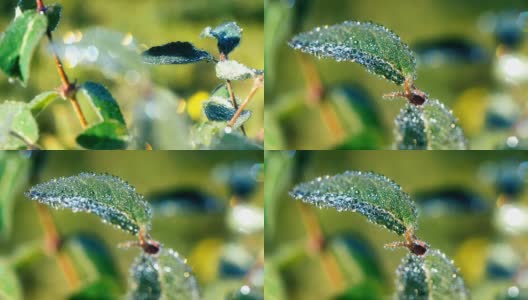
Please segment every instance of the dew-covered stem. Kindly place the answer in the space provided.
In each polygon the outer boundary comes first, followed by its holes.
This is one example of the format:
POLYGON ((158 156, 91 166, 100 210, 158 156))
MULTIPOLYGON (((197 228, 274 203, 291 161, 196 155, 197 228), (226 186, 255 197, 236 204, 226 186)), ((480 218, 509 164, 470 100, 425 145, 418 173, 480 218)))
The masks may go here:
MULTIPOLYGON (((76 85, 70 81, 64 68, 61 60, 58 54, 58 52, 54 44, 52 32, 48 28, 46 35, 51 46, 53 52, 54 60, 61 82, 61 86, 60 88, 62 97, 65 99, 69 99, 78 117, 82 127, 85 129, 89 126, 86 118, 83 113, 78 101, 76 97, 76 85)), ((37 4, 38 10, 45 13, 46 8, 42 0, 37 0, 37 4)))
POLYGON ((228 124, 229 127, 233 127, 235 123, 242 113, 246 107, 253 98, 258 90, 264 86, 264 75, 260 75, 255 78, 253 86, 251 90, 248 95, 244 101, 238 108, 235 114, 228 124))

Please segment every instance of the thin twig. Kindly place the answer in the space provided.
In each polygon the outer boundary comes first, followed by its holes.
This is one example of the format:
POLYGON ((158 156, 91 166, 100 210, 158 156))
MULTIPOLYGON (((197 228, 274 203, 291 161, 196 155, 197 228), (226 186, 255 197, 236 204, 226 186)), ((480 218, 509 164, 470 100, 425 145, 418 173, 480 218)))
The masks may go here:
POLYGON ((9 134, 12 136, 20 140, 27 146, 28 150, 41 150, 41 148, 39 146, 32 143, 23 136, 16 132, 10 129, 9 134))
POLYGON ((238 108, 238 109, 233 117, 228 123, 228 127, 233 127, 236 121, 239 117, 245 108, 249 103, 252 99, 258 90, 264 86, 264 75, 260 75, 255 78, 253 86, 251 90, 245 100, 238 108))
MULTIPOLYGON (((55 63, 61 82, 61 94, 64 99, 69 99, 78 117, 82 127, 85 129, 89 126, 86 118, 83 113, 79 103, 76 97, 77 87, 76 89, 76 84, 71 82, 68 77, 66 73, 61 60, 59 56, 53 40, 52 32, 48 29, 46 33, 47 37, 52 49, 55 63)), ((46 13, 46 8, 42 0, 36 0, 38 10, 42 13, 46 13)))
MULTIPOLYGON (((236 101, 236 97, 234 91, 231 80, 226 80, 226 83, 231 101, 233 106, 235 110, 238 110, 238 105, 236 101)), ((222 53, 220 55, 220 61, 224 61, 228 59, 228 56, 222 53)), ((245 137, 247 135, 246 132, 245 128, 242 124, 241 129, 241 130, 245 137)))

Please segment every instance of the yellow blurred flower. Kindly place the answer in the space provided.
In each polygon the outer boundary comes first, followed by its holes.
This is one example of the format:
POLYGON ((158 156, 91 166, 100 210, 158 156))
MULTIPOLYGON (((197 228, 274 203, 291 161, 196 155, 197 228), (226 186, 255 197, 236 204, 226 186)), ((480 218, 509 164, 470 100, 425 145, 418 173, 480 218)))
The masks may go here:
POLYGON ((194 121, 199 121, 202 116, 202 103, 208 99, 210 94, 204 91, 198 91, 188 99, 187 104, 187 111, 189 115, 194 121))

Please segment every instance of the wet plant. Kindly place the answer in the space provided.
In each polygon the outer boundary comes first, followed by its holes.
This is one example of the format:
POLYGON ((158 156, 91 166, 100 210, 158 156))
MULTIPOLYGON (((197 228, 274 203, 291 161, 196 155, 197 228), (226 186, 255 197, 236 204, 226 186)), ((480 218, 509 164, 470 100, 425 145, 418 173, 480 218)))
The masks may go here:
POLYGON ((444 254, 438 250, 432 248, 425 242, 416 237, 418 212, 409 195, 403 191, 401 187, 386 177, 375 173, 367 172, 349 171, 339 175, 320 177, 312 181, 302 183, 294 187, 290 194, 294 198, 321 208, 331 208, 341 211, 350 211, 362 214, 371 222, 381 226, 399 235, 404 236, 405 240, 387 244, 386 248, 406 248, 410 251, 402 261, 396 272, 397 278, 397 285, 396 298, 401 299, 468 299, 469 295, 463 280, 453 262, 444 254))
MULTIPOLYGON (((232 130, 240 131, 246 137, 244 123, 250 119, 252 112, 246 109, 247 105, 251 102, 258 90, 264 87, 264 71, 248 67, 239 62, 229 59, 229 55, 240 43, 242 36, 242 29, 234 22, 227 22, 214 28, 208 27, 203 30, 200 36, 216 39, 219 53, 218 57, 202 49, 196 48, 192 43, 179 41, 150 48, 142 54, 144 63, 159 65, 184 64, 191 64, 200 62, 215 63, 216 77, 225 82, 213 89, 208 100, 203 103, 203 111, 209 121, 197 125, 194 131, 195 141, 195 147, 199 148, 210 145, 212 140, 218 140, 225 144, 229 144, 229 140, 244 140, 245 138, 232 130), (233 87, 233 81, 240 81, 253 79, 253 85, 249 93, 244 100, 238 98, 233 87)), ((252 142, 248 141, 247 146, 251 148, 252 142)))
POLYGON ((415 87, 416 73, 416 60, 413 53, 406 44, 402 42, 396 34, 381 25, 367 22, 346 21, 340 24, 315 28, 311 31, 296 35, 288 44, 293 48, 320 58, 330 58, 339 62, 344 61, 352 61, 364 66, 368 71, 397 85, 403 87, 403 91, 387 94, 383 97, 389 99, 404 98, 408 101, 395 120, 394 139, 394 149, 455 149, 460 150, 467 149, 466 141, 458 122, 450 110, 438 100, 430 98, 428 94, 415 87))
POLYGON ((20 83, 24 88, 27 84, 30 77, 31 64, 34 52, 43 38, 47 39, 53 52, 53 58, 61 83, 58 88, 42 93, 29 102, 7 101, 0 104, 0 149, 38 148, 39 129, 36 118, 41 113, 53 102, 61 99, 70 102, 83 130, 77 137, 76 141, 79 146, 88 149, 126 149, 129 138, 127 125, 117 102, 112 95, 102 84, 89 81, 78 83, 70 79, 66 72, 61 59, 54 43, 53 33, 60 23, 62 8, 59 4, 46 5, 43 0, 19 0, 16 10, 14 19, 0 38, 0 69, 8 76, 10 81, 20 83), (87 101, 88 105, 82 106, 80 101, 81 97, 87 101))

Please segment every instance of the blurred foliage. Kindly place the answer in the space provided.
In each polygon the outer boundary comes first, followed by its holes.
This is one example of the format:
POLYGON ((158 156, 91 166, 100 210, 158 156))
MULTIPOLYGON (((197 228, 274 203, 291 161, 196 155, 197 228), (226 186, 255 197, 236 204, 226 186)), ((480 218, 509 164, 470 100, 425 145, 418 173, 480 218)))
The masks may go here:
MULTIPOLYGON (((165 42, 177 41, 197 41, 196 45, 212 53, 217 53, 215 42, 198 38, 201 31, 208 26, 214 26, 234 19, 244 30, 241 46, 232 53, 231 58, 263 70, 263 3, 236 0, 208 1, 160 1, 150 0, 131 3, 125 0, 107 1, 58 0, 63 7, 62 19, 54 35, 60 55, 64 58, 66 70, 71 79, 79 79, 80 83, 90 80, 102 83, 109 89, 119 104, 132 135, 138 138, 128 147, 144 149, 147 142, 155 149, 187 149, 195 146, 190 140, 191 125, 206 116, 197 116, 195 108, 186 109, 190 105, 196 106, 196 101, 189 101, 197 94, 212 90, 218 84, 213 65, 207 64, 192 65, 175 68, 171 66, 153 68, 140 63, 139 54, 150 46, 165 42)), ((25 89, 16 84, 10 84, 5 76, 0 82, 0 101, 11 100, 28 102, 39 93, 56 88, 60 83, 55 69, 48 42, 43 40, 33 60, 31 79, 25 89)), ((69 102, 53 103, 52 108, 40 115, 38 121, 41 133, 39 144, 46 149, 78 148, 74 140, 81 129, 69 102)), ((246 127, 249 137, 256 137, 263 127, 263 93, 258 93, 247 109, 253 110, 253 117, 246 127)), ((0 28, 5 28, 14 17, 17 0, 5 0, 0 5, 0 28)), ((235 89, 241 98, 251 90, 251 83, 235 83, 235 89)), ((82 107, 87 108, 85 99, 80 99, 82 107)))
POLYGON ((266 35, 265 57, 267 74, 266 91, 266 128, 270 127, 271 132, 266 132, 267 149, 390 149, 394 140, 392 131, 394 120, 403 105, 403 100, 389 101, 382 99, 382 95, 400 89, 369 74, 360 65, 349 62, 336 62, 330 59, 319 59, 302 54, 288 46, 287 42, 295 35, 320 26, 337 24, 347 20, 372 21, 391 29, 410 45, 418 59, 417 86, 452 109, 469 141, 469 149, 525 149, 528 144, 527 100, 528 86, 528 43, 526 38, 528 31, 527 2, 514 0, 498 1, 485 0, 426 2, 416 3, 409 1, 389 2, 381 0, 328 1, 316 0, 265 0, 266 17, 265 27, 266 35), (355 98, 349 95, 344 105, 334 107, 334 89, 342 87, 363 91, 379 123, 366 123, 360 116, 365 113, 353 105, 355 98))
POLYGON ((124 295, 129 284, 129 269, 140 250, 135 247, 124 249, 116 246, 130 241, 130 235, 105 224, 96 216, 84 213, 75 214, 68 210, 50 210, 59 234, 58 253, 51 253, 46 241, 36 205, 22 194, 32 185, 62 176, 68 176, 84 172, 109 173, 127 180, 151 204, 153 211, 152 237, 163 243, 163 247, 176 249, 182 258, 189 258, 188 263, 197 277, 203 298, 212 300, 223 299, 249 286, 254 293, 261 293, 263 288, 263 253, 264 241, 262 151, 229 152, 219 151, 201 152, 105 151, 75 152, 12 151, 2 152, 0 178, 6 182, 19 178, 12 191, 2 190, 7 197, 0 198, 0 203, 11 200, 13 208, 8 210, 13 230, 0 238, 0 275, 3 279, 0 293, 19 295, 25 299, 117 299, 124 295), (11 164, 24 163, 26 167, 14 170, 11 164), (16 170, 24 171, 25 176, 17 175, 16 170))
POLYGON ((452 259, 463 277, 472 299, 524 299, 527 287, 528 261, 528 190, 524 188, 528 180, 528 157, 525 153, 512 151, 488 152, 440 151, 431 152, 373 151, 265 151, 266 183, 265 187, 266 229, 266 262, 274 270, 269 281, 279 299, 305 300, 326 299, 385 299, 395 294, 395 271, 408 250, 402 248, 392 251, 382 248, 386 244, 399 239, 396 235, 372 224, 356 213, 302 206, 288 194, 295 185, 322 176, 342 173, 347 170, 370 171, 383 174, 399 183, 415 202, 419 210, 418 237, 428 242, 432 249, 439 249, 452 259))

